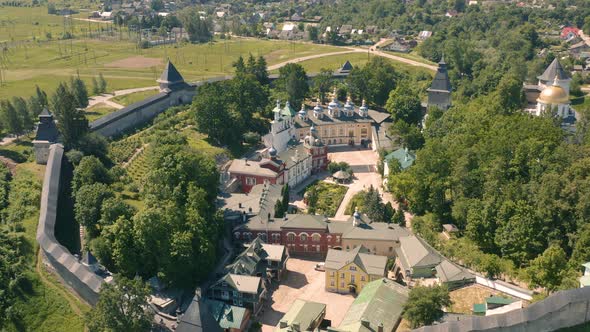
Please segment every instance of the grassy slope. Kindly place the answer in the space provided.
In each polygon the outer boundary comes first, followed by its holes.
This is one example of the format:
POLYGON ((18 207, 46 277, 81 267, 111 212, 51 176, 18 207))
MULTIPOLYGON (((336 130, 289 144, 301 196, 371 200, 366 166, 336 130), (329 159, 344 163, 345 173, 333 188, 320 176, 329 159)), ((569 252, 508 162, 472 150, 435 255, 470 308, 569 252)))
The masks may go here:
POLYGON ((86 111, 86 115, 88 119, 90 122, 95 120, 99 118, 116 110, 116 109, 105 104, 101 103, 97 104, 92 107, 87 109, 86 111))
POLYGON ((124 106, 127 106, 142 100, 159 93, 159 92, 159 89, 151 90, 137 92, 125 95, 118 96, 110 99, 114 102, 124 106))
MULTIPOLYGON (((16 305, 23 314, 23 318, 18 325, 11 325, 7 326, 7 331, 80 331, 84 329, 83 321, 80 315, 87 311, 89 307, 74 296, 60 284, 54 276, 47 273, 38 259, 38 245, 35 240, 37 224, 39 216, 36 214, 23 221, 25 239, 30 249, 25 256, 28 264, 27 275, 31 281, 32 291, 23 295, 16 305)), ((34 163, 24 163, 18 165, 17 172, 28 172, 41 182, 45 167, 34 163)))

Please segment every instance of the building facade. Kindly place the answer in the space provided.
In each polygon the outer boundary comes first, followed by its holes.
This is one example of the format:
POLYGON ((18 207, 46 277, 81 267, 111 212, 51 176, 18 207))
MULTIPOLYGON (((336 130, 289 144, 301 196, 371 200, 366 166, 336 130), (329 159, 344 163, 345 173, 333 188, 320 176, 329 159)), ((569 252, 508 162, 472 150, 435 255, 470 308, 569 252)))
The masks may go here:
POLYGON ((361 292, 365 285, 370 282, 386 276, 387 257, 370 254, 367 249, 362 245, 350 251, 336 250, 332 249, 328 251, 325 263, 325 288, 327 291, 341 293, 356 293, 361 292))

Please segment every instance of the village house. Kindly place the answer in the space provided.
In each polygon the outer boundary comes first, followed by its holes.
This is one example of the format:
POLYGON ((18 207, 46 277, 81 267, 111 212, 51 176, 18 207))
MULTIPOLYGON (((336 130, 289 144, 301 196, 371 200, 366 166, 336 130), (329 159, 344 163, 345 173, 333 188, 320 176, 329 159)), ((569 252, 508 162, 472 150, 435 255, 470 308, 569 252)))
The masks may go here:
POLYGON ((219 300, 235 306, 248 308, 250 310, 256 315, 262 307, 263 301, 267 293, 262 277, 232 274, 228 273, 220 279, 211 285, 208 291, 208 297, 215 300, 219 300))
POLYGON ((396 266, 394 272, 397 278, 408 283, 413 279, 422 278, 431 278, 435 276, 435 268, 442 262, 443 257, 437 252, 427 243, 422 239, 416 236, 412 235, 410 236, 399 238, 400 243, 400 247, 396 249, 397 256, 395 260, 396 266))
POLYGON ((361 292, 363 288, 367 283, 384 277, 386 273, 387 257, 370 254, 367 248, 361 245, 349 251, 330 249, 327 254, 325 262, 325 287, 326 291, 341 293, 356 293, 361 292))

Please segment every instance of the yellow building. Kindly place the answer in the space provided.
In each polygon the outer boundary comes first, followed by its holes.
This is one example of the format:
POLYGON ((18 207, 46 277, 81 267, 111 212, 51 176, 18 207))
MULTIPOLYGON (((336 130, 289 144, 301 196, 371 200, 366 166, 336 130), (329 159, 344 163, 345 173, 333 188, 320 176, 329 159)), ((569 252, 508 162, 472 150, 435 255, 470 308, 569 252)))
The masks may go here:
POLYGON ((329 249, 325 263, 325 290, 340 293, 359 293, 367 283, 384 277, 386 273, 387 257, 368 254, 368 250, 362 245, 350 251, 329 249))

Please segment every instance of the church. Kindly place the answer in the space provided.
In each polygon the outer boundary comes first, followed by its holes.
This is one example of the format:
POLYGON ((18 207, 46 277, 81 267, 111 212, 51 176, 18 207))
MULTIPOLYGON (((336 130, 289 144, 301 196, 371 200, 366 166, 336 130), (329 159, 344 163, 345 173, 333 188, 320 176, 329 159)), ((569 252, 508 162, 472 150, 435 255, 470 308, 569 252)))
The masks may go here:
POLYGON ((525 111, 530 114, 537 116, 541 116, 550 112, 555 112, 555 116, 561 118, 564 125, 571 125, 576 121, 577 117, 575 110, 571 108, 569 95, 570 89, 571 77, 562 67, 557 58, 555 58, 542 75, 537 77, 538 81, 537 85, 525 85, 524 90, 528 105, 525 111))

